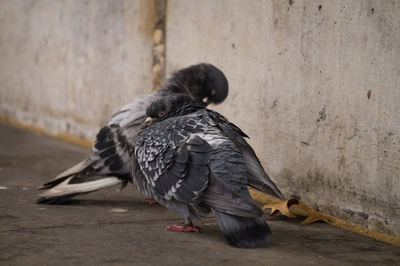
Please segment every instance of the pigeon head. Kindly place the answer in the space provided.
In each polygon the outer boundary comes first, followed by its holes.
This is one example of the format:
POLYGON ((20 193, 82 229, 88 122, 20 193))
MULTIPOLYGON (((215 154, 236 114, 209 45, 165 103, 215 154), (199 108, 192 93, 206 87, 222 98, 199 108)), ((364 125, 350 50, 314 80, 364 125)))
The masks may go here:
POLYGON ((146 123, 153 122, 158 122, 166 119, 170 117, 185 115, 189 114, 201 109, 205 108, 204 103, 194 100, 190 97, 186 95, 180 94, 174 94, 165 97, 161 99, 155 101, 150 104, 146 110, 146 114, 148 118, 146 119, 146 123))
POLYGON ((228 82, 223 72, 212 64, 201 63, 199 64, 190 66, 179 70, 173 73, 171 77, 167 80, 165 88, 177 93, 182 93, 187 94, 196 100, 201 101, 207 105, 210 103, 218 104, 225 100, 228 94, 229 88, 228 82))

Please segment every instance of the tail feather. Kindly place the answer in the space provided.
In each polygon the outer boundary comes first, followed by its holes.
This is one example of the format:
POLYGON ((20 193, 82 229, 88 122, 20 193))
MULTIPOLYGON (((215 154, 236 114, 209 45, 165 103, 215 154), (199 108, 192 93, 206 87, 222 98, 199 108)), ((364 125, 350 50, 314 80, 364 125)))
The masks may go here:
POLYGON ((80 194, 86 194, 84 193, 80 193, 76 194, 71 194, 62 196, 46 197, 41 197, 38 199, 36 201, 37 204, 47 204, 60 205, 64 204, 70 200, 73 197, 80 194))
POLYGON ((227 241, 229 245, 240 248, 256 248, 266 246, 270 244, 272 240, 272 233, 269 227, 264 220, 260 217, 245 217, 235 216, 228 214, 215 210, 213 210, 220 228, 226 241, 227 241))
POLYGON ((90 192, 96 191, 106 187, 112 186, 123 182, 125 181, 115 177, 105 177, 93 181, 78 183, 70 183, 70 180, 75 176, 71 176, 66 178, 60 183, 43 192, 39 196, 40 198, 35 202, 41 204, 62 204, 71 198, 79 194, 84 194, 90 192))
POLYGON ((37 189, 48 189, 53 187, 59 184, 64 181, 69 177, 80 172, 86 168, 91 164, 91 161, 87 159, 77 164, 72 167, 61 173, 52 180, 51 181, 46 183, 37 189))

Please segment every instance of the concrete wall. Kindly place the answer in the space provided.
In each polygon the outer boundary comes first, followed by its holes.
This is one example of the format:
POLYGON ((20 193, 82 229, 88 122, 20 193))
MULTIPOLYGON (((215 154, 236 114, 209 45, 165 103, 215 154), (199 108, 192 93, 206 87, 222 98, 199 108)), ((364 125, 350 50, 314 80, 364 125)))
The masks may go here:
POLYGON ((167 10, 167 72, 200 61, 212 62, 223 69, 230 83, 230 95, 226 103, 216 108, 232 120, 251 136, 251 140, 266 169, 288 197, 296 197, 326 213, 388 233, 400 236, 400 18, 400 1, 269 1, 212 1, 193 1, 169 0, 167 10))
POLYGON ((196 1, 168 0, 166 25, 161 25, 157 15, 164 1, 9 1, 0 2, 0 115, 38 126, 54 133, 61 132, 87 138, 92 138, 98 127, 107 120, 110 114, 138 95, 152 91, 153 37, 154 24, 161 28, 166 27, 166 67, 168 73, 178 68, 203 61, 217 64, 226 74, 230 83, 230 96, 224 104, 215 107, 250 135, 252 144, 268 172, 274 179, 287 197, 295 197, 324 212, 400 237, 400 1, 308 1, 294 0, 264 1, 210 0, 196 1))
POLYGON ((0 115, 10 117, 27 124, 33 124, 54 133, 67 133, 86 138, 92 138, 100 126, 109 118, 110 114, 139 95, 152 91, 152 42, 155 14, 153 1, 37 1, 11 1, 1 1, 0 16, 0 85, 0 115))

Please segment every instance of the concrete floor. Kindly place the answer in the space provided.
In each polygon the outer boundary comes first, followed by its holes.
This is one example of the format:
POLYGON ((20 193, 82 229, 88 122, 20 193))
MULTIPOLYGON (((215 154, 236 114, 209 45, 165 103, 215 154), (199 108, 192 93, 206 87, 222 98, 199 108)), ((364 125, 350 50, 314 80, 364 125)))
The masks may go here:
POLYGON ((299 220, 287 219, 283 217, 266 217, 274 235, 274 242, 269 248, 247 250, 232 248, 225 243, 213 217, 204 219, 200 225, 202 233, 176 233, 163 230, 167 225, 181 222, 179 216, 158 205, 149 205, 143 202, 143 197, 130 185, 121 192, 116 192, 117 187, 80 197, 63 206, 39 205, 34 203, 38 193, 36 188, 73 164, 78 162, 88 154, 88 150, 31 132, 22 130, 5 124, 0 124, 0 265, 125 265, 129 264, 150 265, 284 265, 400 265, 400 248, 389 245, 321 223, 304 226, 299 224, 299 220))

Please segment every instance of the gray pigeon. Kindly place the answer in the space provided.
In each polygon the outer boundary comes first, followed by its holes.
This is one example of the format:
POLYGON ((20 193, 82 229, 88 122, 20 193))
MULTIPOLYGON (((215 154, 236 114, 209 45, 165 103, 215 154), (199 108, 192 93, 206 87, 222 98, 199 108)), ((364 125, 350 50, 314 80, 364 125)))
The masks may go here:
POLYGON ((183 226, 173 225, 166 228, 170 231, 193 231, 198 232, 198 228, 192 225, 192 219, 204 217, 212 211, 215 215, 220 228, 226 241, 232 246, 243 248, 255 248, 269 244, 271 240, 271 231, 261 216, 262 212, 253 202, 248 190, 248 185, 266 193, 283 198, 281 193, 274 183, 265 172, 253 150, 245 140, 246 134, 219 113, 206 109, 203 104, 184 95, 175 94, 153 102, 147 109, 147 115, 146 124, 138 135, 135 146, 135 156, 132 168, 133 183, 147 196, 182 215, 185 221, 183 226))
POLYGON ((37 203, 55 204, 61 204, 68 200, 76 195, 95 191, 107 187, 118 184, 124 185, 131 181, 129 162, 134 149, 133 144, 135 141, 140 126, 144 121, 146 117, 145 112, 150 103, 171 94, 178 93, 183 93, 200 102, 217 104, 222 102, 228 95, 228 82, 223 72, 211 64, 201 63, 177 71, 169 78, 164 86, 157 91, 147 95, 141 96, 112 115, 111 120, 104 126, 100 130, 97 135, 89 157, 71 168, 63 172, 51 181, 43 185, 40 189, 45 190, 37 201, 37 203))

